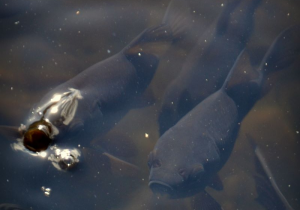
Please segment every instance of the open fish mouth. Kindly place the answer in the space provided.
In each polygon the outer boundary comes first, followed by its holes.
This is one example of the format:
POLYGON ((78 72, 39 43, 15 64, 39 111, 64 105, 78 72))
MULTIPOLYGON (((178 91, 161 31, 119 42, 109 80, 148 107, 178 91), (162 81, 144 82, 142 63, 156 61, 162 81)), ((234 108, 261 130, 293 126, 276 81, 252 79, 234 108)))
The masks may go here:
POLYGON ((162 194, 162 195, 166 194, 172 196, 173 192, 174 194, 174 189, 168 184, 164 182, 160 181, 149 181, 149 184, 148 185, 155 194, 162 194))

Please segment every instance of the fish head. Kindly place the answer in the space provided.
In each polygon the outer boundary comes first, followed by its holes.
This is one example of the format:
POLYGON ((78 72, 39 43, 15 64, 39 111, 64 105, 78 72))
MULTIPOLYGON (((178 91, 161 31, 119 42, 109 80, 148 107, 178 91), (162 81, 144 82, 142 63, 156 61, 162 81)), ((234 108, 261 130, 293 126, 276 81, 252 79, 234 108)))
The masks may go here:
POLYGON ((174 150, 170 149, 166 150, 154 149, 149 155, 148 160, 148 164, 150 171, 149 182, 149 186, 154 193, 167 194, 171 198, 178 198, 190 196, 195 194, 203 190, 206 186, 207 174, 204 168, 204 165, 193 160, 190 155, 186 155, 185 157, 181 157, 180 153, 174 153, 174 150), (173 154, 178 154, 177 156, 173 154))
POLYGON ((19 130, 22 135, 21 140, 25 148, 33 152, 41 152, 46 150, 55 139, 56 141, 59 136, 63 136, 63 133, 68 130, 69 127, 73 127, 74 121, 74 117, 76 113, 78 105, 78 99, 81 99, 82 97, 79 90, 69 88, 69 91, 61 93, 50 93, 45 96, 37 106, 37 107, 32 110, 31 114, 25 124, 26 125, 21 124, 19 130))

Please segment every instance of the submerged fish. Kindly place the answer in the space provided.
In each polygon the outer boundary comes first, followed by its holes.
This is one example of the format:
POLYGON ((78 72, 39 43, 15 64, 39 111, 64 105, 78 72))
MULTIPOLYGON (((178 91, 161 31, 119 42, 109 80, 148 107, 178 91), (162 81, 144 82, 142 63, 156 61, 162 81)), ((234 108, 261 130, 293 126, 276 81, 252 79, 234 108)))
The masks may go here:
POLYGON ((300 29, 299 25, 290 28, 281 33, 273 43, 264 57, 256 73, 255 77, 244 82, 232 85, 231 80, 236 79, 232 76, 239 72, 242 78, 246 74, 236 67, 238 61, 243 62, 244 54, 248 51, 243 51, 238 58, 221 89, 205 99, 186 115, 174 126, 164 133, 157 142, 153 150, 149 155, 148 164, 150 169, 149 186, 154 192, 167 193, 172 198, 177 198, 191 196, 199 193, 203 199, 199 204, 201 209, 221 209, 220 205, 208 194, 204 191, 207 186, 211 186, 217 189, 222 189, 221 181, 217 177, 217 173, 227 161, 232 151, 240 126, 241 121, 260 97, 261 88, 264 83, 267 74, 284 68, 292 64, 299 52, 300 46, 298 40, 300 29), (265 63, 271 64, 266 66, 265 63))
POLYGON ((137 37, 125 48, 115 55, 90 67, 73 78, 55 88, 43 97, 39 103, 32 109, 32 113, 26 121, 18 129, 13 129, 3 126, 1 128, 2 132, 14 137, 19 136, 18 143, 13 144, 16 150, 31 151, 30 154, 39 155, 43 157, 47 155, 44 151, 48 150, 53 153, 49 156, 51 161, 62 158, 65 166, 67 168, 77 162, 81 152, 77 148, 71 149, 65 147, 70 144, 76 146, 79 144, 84 147, 97 135, 102 134, 107 131, 119 121, 137 102, 137 100, 147 87, 152 79, 159 63, 161 57, 170 45, 175 41, 183 37, 191 21, 187 18, 188 8, 178 7, 176 0, 171 2, 161 25, 154 27, 148 28, 137 37), (48 149, 51 145, 55 145, 50 150, 48 149), (60 145, 59 149, 54 143, 60 145))
POLYGON ((179 74, 176 79, 172 81, 165 91, 162 101, 162 106, 158 121, 161 136, 167 130, 174 125, 187 113, 200 102, 220 88, 224 82, 228 73, 233 65, 237 57, 246 44, 253 30, 254 12, 262 0, 249 0, 243 1, 239 0, 235 0, 225 4, 222 14, 219 16, 218 21, 211 26, 200 38, 195 46, 189 54, 179 74))
POLYGON ((255 201, 259 202, 262 206, 264 206, 266 210, 293 210, 293 209, 288 202, 282 193, 277 185, 273 175, 264 157, 263 153, 260 148, 256 145, 255 141, 253 140, 251 136, 247 135, 248 141, 249 139, 253 147, 255 154, 255 162, 256 174, 254 175, 255 185, 258 196, 255 201))
POLYGON ((0 203, 0 210, 22 210, 22 208, 15 204, 6 203, 2 203, 1 205, 0 203))

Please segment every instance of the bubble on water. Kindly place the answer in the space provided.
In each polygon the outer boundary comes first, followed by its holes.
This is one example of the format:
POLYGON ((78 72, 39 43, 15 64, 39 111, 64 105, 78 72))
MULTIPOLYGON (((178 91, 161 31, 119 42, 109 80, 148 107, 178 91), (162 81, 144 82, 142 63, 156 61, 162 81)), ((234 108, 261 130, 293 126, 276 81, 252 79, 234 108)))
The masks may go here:
POLYGON ((48 188, 44 186, 42 186, 41 189, 44 193, 45 196, 49 197, 51 193, 51 188, 48 188))
POLYGON ((53 166, 59 170, 67 170, 74 167, 79 161, 80 152, 76 148, 72 149, 61 149, 54 145, 54 146, 50 148, 50 149, 54 151, 54 154, 52 154, 48 157, 48 161, 49 160, 52 162, 53 166))

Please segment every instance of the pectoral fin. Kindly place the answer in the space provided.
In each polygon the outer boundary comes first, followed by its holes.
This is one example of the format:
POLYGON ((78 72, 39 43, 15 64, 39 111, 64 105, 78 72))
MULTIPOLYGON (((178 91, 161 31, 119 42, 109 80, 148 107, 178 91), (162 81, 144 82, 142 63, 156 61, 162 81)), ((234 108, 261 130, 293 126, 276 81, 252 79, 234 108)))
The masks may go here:
POLYGON ((219 190, 223 190, 223 184, 218 174, 216 174, 212 179, 210 184, 209 186, 216 190, 221 191, 219 190))
POLYGON ((253 176, 255 181, 255 185, 258 196, 255 200, 263 206, 268 210, 280 210, 282 209, 293 210, 293 209, 288 202, 280 190, 268 165, 264 157, 263 153, 260 149, 256 144, 254 139, 248 134, 245 135, 253 148, 255 153, 255 164, 256 174, 253 176))
POLYGON ((221 206, 220 205, 217 201, 206 192, 204 191, 195 196, 192 200, 192 204, 193 210, 222 210, 221 206))
POLYGON ((84 158, 84 160, 89 166, 92 170, 101 171, 108 171, 114 175, 115 176, 136 176, 139 170, 138 167, 132 164, 118 158, 112 155, 97 149, 85 148, 83 148, 82 151, 84 158))
POLYGON ((101 148, 108 153, 115 156, 127 158, 133 157, 137 155, 138 151, 138 150, 133 140, 128 134, 120 132, 115 131, 111 131, 106 134, 97 138, 91 142, 92 148, 96 149, 100 147, 101 148))
POLYGON ((132 164, 122 160, 114 156, 107 153, 103 153, 103 155, 107 156, 109 159, 111 168, 111 172, 115 175, 124 176, 132 176, 137 175, 138 171, 139 171, 138 167, 132 164))
POLYGON ((7 139, 16 140, 17 138, 21 138, 22 137, 22 133, 19 129, 18 127, 12 126, 0 126, 0 135, 1 135, 7 138, 7 139))

